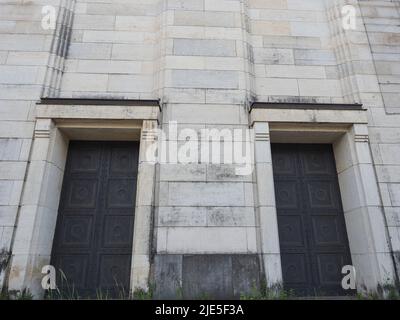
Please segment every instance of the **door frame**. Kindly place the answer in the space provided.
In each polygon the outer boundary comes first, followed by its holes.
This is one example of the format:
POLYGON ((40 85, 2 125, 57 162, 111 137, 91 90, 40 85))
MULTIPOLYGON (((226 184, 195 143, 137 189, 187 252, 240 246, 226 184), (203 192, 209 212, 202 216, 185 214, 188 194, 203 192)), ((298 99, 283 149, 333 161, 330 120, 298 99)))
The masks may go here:
POLYGON ((344 109, 340 110, 318 109, 293 109, 289 107, 284 109, 266 108, 253 109, 250 114, 251 125, 254 130, 256 191, 255 204, 260 233, 259 238, 259 248, 262 259, 267 284, 270 288, 281 287, 283 282, 281 264, 271 151, 271 142, 302 143, 325 143, 333 145, 335 159, 344 214, 352 261, 357 273, 356 282, 358 291, 377 291, 381 285, 394 284, 395 278, 395 272, 390 250, 381 198, 375 173, 369 142, 366 110, 344 109))
POLYGON ((156 164, 153 159, 146 159, 146 149, 156 141, 155 129, 157 129, 160 111, 158 106, 140 105, 102 105, 38 104, 36 110, 36 121, 27 174, 23 190, 14 242, 12 248, 11 266, 8 276, 8 289, 13 290, 29 289, 36 298, 42 297, 44 292, 41 285, 43 266, 50 264, 52 247, 56 224, 62 183, 67 155, 69 140, 103 140, 116 141, 120 140, 139 141, 139 160, 137 181, 130 284, 130 291, 141 289, 147 290, 150 272, 151 232, 154 204, 156 164))

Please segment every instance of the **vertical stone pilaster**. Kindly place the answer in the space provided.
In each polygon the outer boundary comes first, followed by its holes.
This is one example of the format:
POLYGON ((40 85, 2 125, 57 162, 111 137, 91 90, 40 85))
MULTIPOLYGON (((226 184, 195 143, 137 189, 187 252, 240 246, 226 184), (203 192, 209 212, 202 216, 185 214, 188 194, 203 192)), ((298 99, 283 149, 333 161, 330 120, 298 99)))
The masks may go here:
POLYGON ((71 35, 74 16, 74 9, 76 0, 61 0, 58 8, 58 12, 56 24, 56 27, 53 33, 48 62, 42 90, 41 97, 55 97, 59 95, 61 81, 64 70, 64 66, 67 55, 71 35))
POLYGON ((58 208, 58 201, 61 190, 64 162, 56 159, 66 158, 67 144, 60 133, 55 130, 54 125, 51 119, 38 119, 36 123, 28 170, 21 201, 16 232, 12 248, 12 257, 8 283, 9 289, 21 290, 26 288, 36 296, 40 296, 42 292, 41 287, 42 267, 49 264, 58 208))
POLYGON ((156 142, 157 137, 156 133, 157 125, 157 121, 153 120, 145 120, 141 131, 138 174, 136 200, 133 247, 131 275, 131 289, 133 292, 137 289, 142 289, 147 290, 149 282, 150 262, 150 250, 152 238, 152 223, 154 208, 155 172, 156 164, 154 159, 148 159, 146 153, 150 146, 156 142))
MULTIPOLYGON (((394 266, 394 262, 392 258, 390 237, 389 237, 385 215, 378 183, 373 163, 369 142, 368 128, 367 125, 355 124, 353 126, 352 133, 354 141, 357 160, 357 168, 359 175, 360 182, 364 195, 364 201, 361 209, 365 220, 369 222, 370 227, 368 240, 370 241, 369 245, 372 250, 374 259, 369 260, 376 262, 373 266, 375 283, 382 286, 389 285, 393 285, 396 278, 394 266)), ((365 280, 367 287, 371 279, 365 280)))
POLYGON ((366 124, 354 124, 347 134, 334 144, 334 148, 343 207, 353 264, 357 273, 357 285, 359 290, 376 291, 381 286, 392 284, 395 278, 395 272, 390 250, 390 245, 381 198, 372 160, 369 143, 368 128, 366 124))
POLYGON ((253 126, 255 138, 255 156, 256 186, 255 197, 256 201, 255 205, 259 226, 259 239, 260 251, 262 256, 267 286, 273 288, 282 283, 282 275, 280 253, 277 216, 276 210, 275 197, 273 174, 269 125, 267 122, 255 122, 253 126))

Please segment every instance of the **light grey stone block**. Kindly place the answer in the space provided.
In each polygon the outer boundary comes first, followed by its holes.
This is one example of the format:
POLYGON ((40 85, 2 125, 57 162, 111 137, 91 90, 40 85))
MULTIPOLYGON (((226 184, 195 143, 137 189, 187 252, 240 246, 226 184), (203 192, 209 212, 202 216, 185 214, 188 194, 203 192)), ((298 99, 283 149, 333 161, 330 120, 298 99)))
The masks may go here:
POLYGON ((164 227, 171 227, 178 226, 182 227, 185 226, 189 227, 202 226, 206 227, 207 223, 207 208, 201 207, 159 207, 158 214, 158 219, 157 226, 164 227))
POLYGON ((14 160, 18 160, 21 152, 21 149, 23 141, 22 139, 0 139, 0 160, 6 160, 4 161, 14 160))
POLYGON ((95 43, 99 42, 106 43, 133 43, 140 44, 144 42, 145 36, 144 32, 125 31, 91 30, 85 30, 83 33, 83 42, 88 43, 94 42, 95 43))
POLYGON ((193 164, 181 164, 160 164, 160 181, 206 181, 206 165, 197 163, 193 164))
POLYGON ((282 64, 286 65, 290 64, 294 64, 293 50, 289 49, 283 49, 263 48, 254 48, 253 51, 254 59, 254 63, 259 64, 282 64))
POLYGON ((174 54, 183 56, 187 55, 202 56, 218 56, 223 57, 236 55, 236 45, 235 41, 229 40, 209 40, 201 39, 203 40, 187 39, 174 39, 174 54))
POLYGON ((174 11, 174 25, 193 26, 225 27, 229 28, 235 27, 239 27, 239 25, 236 21, 234 14, 229 12, 195 11, 174 11))
POLYGON ((157 20, 152 16, 136 16, 133 18, 130 16, 116 16, 115 19, 115 30, 126 30, 146 32, 155 32, 156 30, 157 24, 157 20))
POLYGON ((11 180, 0 180, 0 205, 9 205, 10 203, 11 194, 13 190, 13 186, 14 182, 11 180))
POLYGON ((390 196, 392 203, 393 206, 400 206, 400 183, 393 183, 388 185, 390 196))
POLYGON ((16 206, 0 206, 0 226, 14 227, 15 221, 17 215, 18 207, 16 206))
POLYGON ((111 56, 111 51, 112 45, 103 43, 71 43, 68 50, 68 54, 69 58, 82 59, 109 59, 111 56))
POLYGON ((18 85, 35 84, 36 82, 36 77, 38 72, 38 68, 34 66, 26 66, 22 67, 18 66, 0 66, 0 83, 3 84, 20 84, 18 85))
POLYGON ((150 92, 153 87, 153 81, 152 77, 144 75, 116 75, 112 74, 109 76, 108 87, 107 91, 114 92, 150 92))
POLYGON ((45 38, 43 35, 39 35, 17 34, 0 34, 0 50, 21 51, 40 51, 45 48, 43 45, 45 38))
POLYGON ((195 206, 245 206, 245 201, 243 191, 243 183, 225 182, 216 183, 216 182, 205 183, 201 182, 193 183, 170 182, 168 189, 168 197, 167 201, 168 205, 195 206))
POLYGON ((116 17, 112 15, 108 16, 104 15, 91 15, 75 14, 74 19, 74 29, 93 30, 113 30, 114 28, 116 17))
POLYGON ((172 70, 171 75, 171 84, 176 87, 185 88, 210 88, 231 89, 235 89, 239 87, 239 74, 234 71, 219 71, 197 70, 172 70))
POLYGON ((244 227, 251 226, 256 226, 255 215, 254 209, 250 207, 221 207, 217 208, 216 207, 212 208, 207 208, 207 226, 226 226, 224 227, 232 226, 240 226, 244 227))
POLYGON ((313 49, 307 50, 298 49, 294 50, 294 55, 296 60, 317 60, 329 62, 330 61, 335 61, 335 56, 333 51, 327 50, 311 50, 313 49))
POLYGON ((132 3, 123 2, 119 3, 113 3, 87 3, 86 8, 86 13, 89 15, 124 16, 139 16, 151 14, 156 10, 150 5, 132 5, 132 3))
POLYGON ((168 9, 187 10, 204 10, 204 0, 172 0, 168 1, 168 9))
POLYGON ((30 52, 16 51, 12 51, 10 52, 9 52, 6 60, 8 65, 22 65, 26 66, 33 65, 37 66, 44 65, 46 64, 49 56, 49 53, 45 52, 30 52))
POLYGON ((9 180, 22 180, 24 179, 26 166, 26 162, 6 161, 0 161, 0 179, 9 180))
POLYGON ((154 58, 154 48, 151 46, 138 45, 128 44, 113 44, 112 49, 112 53, 111 58, 114 60, 133 60, 152 61, 154 58))
POLYGON ((107 87, 108 77, 107 75, 93 74, 84 74, 72 73, 68 73, 63 76, 62 83, 62 90, 69 91, 91 91, 102 92, 107 91, 107 87))

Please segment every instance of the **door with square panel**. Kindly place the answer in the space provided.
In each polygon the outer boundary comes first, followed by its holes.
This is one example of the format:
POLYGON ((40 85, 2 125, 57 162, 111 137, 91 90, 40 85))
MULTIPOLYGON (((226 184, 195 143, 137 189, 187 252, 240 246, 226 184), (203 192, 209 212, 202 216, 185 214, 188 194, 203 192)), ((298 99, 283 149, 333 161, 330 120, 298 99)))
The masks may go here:
POLYGON ((60 290, 67 296, 73 294, 82 297, 92 297, 102 295, 114 297, 129 293, 129 286, 131 263, 135 204, 139 146, 137 142, 70 141, 61 194, 60 202, 51 260, 57 271, 57 284, 60 290))
POLYGON ((284 286, 286 290, 293 290, 297 296, 333 296, 354 294, 354 291, 346 291, 342 289, 341 283, 343 276, 341 272, 343 266, 352 264, 340 194, 333 152, 331 145, 312 144, 272 144, 272 153, 280 248, 284 286))

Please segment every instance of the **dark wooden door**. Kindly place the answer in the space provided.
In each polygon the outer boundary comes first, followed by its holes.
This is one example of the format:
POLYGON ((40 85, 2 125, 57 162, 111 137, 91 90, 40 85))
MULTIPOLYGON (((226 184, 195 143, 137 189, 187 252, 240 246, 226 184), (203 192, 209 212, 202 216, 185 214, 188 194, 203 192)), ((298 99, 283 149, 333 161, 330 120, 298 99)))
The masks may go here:
POLYGON ((353 292, 344 291, 341 286, 342 276, 341 272, 343 265, 352 265, 348 242, 332 146, 315 144, 272 144, 272 152, 279 234, 284 287, 295 291, 296 295, 341 295, 352 294, 353 292))
POLYGON ((70 141, 62 189, 52 254, 52 263, 58 272, 57 285, 65 296, 72 296, 72 291, 83 297, 105 296, 117 298, 120 294, 129 292, 135 202, 138 159, 138 142, 94 142, 70 141))

